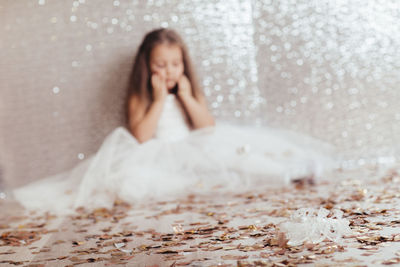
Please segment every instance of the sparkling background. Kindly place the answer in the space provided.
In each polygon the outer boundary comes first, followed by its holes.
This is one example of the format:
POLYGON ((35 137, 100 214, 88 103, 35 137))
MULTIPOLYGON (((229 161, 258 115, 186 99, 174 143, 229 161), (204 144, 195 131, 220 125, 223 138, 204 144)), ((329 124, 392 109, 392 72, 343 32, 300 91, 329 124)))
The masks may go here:
POLYGON ((176 29, 186 41, 196 66, 211 109, 218 119, 290 129, 313 136, 336 145, 346 159, 345 166, 395 160, 400 151, 400 109, 396 106, 400 99, 399 83, 400 50, 400 4, 397 0, 305 1, 284 0, 276 1, 239 0, 221 1, 128 1, 90 0, 68 1, 44 0, 7 0, 0 3, 0 54, 2 61, 0 72, 0 146, 0 167, 7 184, 13 186, 68 169, 97 150, 105 136, 123 121, 123 105, 128 78, 135 52, 145 33, 156 27, 170 27, 176 29))

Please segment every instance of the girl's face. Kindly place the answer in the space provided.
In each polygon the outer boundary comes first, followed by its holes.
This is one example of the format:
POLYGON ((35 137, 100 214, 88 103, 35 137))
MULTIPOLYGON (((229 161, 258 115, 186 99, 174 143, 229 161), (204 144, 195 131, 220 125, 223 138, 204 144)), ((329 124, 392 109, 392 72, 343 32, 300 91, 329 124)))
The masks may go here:
POLYGON ((167 88, 170 89, 174 88, 180 78, 183 74, 184 68, 182 52, 181 48, 175 44, 160 44, 155 46, 152 50, 150 54, 150 69, 152 74, 157 74, 165 79, 167 88))

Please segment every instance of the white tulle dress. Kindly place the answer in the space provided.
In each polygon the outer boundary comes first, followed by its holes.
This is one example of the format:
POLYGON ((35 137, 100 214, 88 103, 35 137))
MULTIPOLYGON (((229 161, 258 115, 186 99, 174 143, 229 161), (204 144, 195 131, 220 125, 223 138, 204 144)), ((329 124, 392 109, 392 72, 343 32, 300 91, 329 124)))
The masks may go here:
POLYGON ((169 94, 158 124, 154 139, 141 144, 123 127, 119 127, 106 137, 98 152, 78 165, 70 171, 43 179, 15 190, 13 195, 26 209, 46 210, 58 213, 69 213, 82 206, 89 209, 100 207, 110 208, 116 199, 133 203, 149 198, 157 198, 161 200, 193 192, 209 192, 213 190, 223 190, 238 191, 252 186, 265 187, 286 185, 292 179, 313 175, 318 178, 324 170, 331 168, 333 162, 326 147, 320 142, 313 139, 284 131, 264 128, 237 126, 217 123, 217 126, 194 131, 190 131, 184 111, 175 95, 169 94))

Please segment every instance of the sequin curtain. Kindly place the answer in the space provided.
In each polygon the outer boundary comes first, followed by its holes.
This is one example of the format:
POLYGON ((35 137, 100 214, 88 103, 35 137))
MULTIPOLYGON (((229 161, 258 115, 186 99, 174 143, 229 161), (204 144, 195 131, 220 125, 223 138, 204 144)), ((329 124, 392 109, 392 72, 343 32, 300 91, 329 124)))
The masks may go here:
POLYGON ((0 167, 8 185, 13 186, 66 170, 96 151, 104 137, 123 121, 123 106, 126 86, 135 50, 146 32, 157 27, 172 27, 182 34, 189 48, 214 115, 220 120, 271 126, 301 132, 334 144, 346 159, 344 166, 353 166, 368 163, 384 163, 394 161, 399 154, 400 109, 396 106, 400 99, 399 83, 400 47, 400 4, 397 0, 303 1, 286 0, 274 1, 263 0, 192 1, 86 0, 67 1, 45 0, 6 0, 0 2, 0 53, 2 61, 0 72, 1 103, 0 109, 0 167))

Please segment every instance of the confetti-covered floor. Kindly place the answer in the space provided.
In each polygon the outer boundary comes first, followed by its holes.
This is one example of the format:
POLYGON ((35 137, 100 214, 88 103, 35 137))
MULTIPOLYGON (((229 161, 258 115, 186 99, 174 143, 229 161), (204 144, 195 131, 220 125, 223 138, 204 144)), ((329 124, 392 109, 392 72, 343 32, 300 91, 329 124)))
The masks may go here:
POLYGON ((130 206, 123 203, 116 203, 113 210, 97 210, 91 213, 81 210, 74 216, 62 217, 35 214, 25 215, 22 209, 15 203, 9 200, 0 202, 0 266, 117 266, 313 266, 373 266, 400 265, 400 176, 393 168, 383 169, 366 168, 349 171, 339 171, 331 175, 329 183, 322 183, 312 186, 299 184, 280 189, 268 189, 268 185, 260 185, 257 189, 239 193, 219 194, 217 190, 209 195, 190 195, 183 199, 165 202, 154 201, 130 206), (301 208, 312 208, 319 209, 321 207, 332 211, 337 209, 343 211, 343 217, 350 221, 351 232, 337 243, 327 239, 317 244, 307 242, 297 246, 291 246, 280 226, 282 222, 287 221, 293 212, 301 208))

